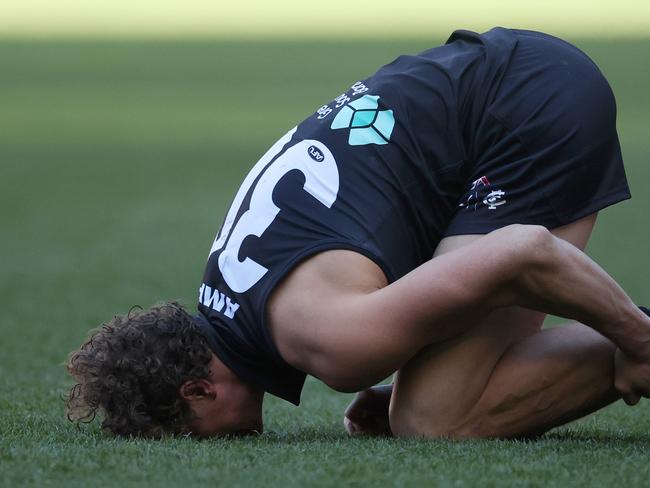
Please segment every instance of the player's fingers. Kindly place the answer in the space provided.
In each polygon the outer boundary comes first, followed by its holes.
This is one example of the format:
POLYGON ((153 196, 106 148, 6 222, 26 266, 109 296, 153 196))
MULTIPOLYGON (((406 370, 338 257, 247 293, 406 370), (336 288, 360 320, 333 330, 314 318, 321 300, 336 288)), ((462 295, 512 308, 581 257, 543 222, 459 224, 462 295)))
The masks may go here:
POLYGON ((347 409, 344 414, 345 418, 354 423, 362 423, 366 421, 368 415, 366 410, 361 406, 356 405, 352 408, 347 409))
POLYGON ((344 426, 349 435, 354 435, 360 432, 362 430, 361 429, 357 423, 350 421, 350 419, 346 417, 344 417, 344 426))

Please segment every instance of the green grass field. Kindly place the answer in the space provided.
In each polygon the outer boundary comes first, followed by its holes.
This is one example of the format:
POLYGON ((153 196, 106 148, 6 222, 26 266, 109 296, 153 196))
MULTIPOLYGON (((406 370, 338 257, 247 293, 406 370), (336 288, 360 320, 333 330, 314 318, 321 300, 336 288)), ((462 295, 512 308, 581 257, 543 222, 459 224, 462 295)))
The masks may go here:
MULTIPOLYGON (((412 440, 348 439, 341 428, 342 411, 350 398, 309 380, 299 409, 269 397, 265 405, 267 434, 255 439, 196 441, 179 439, 161 442, 109 440, 94 423, 79 430, 65 420, 61 397, 70 384, 62 364, 68 352, 80 344, 88 329, 136 304, 145 305, 171 297, 193 306, 210 243, 241 178, 267 147, 294 124, 398 53, 426 48, 443 39, 410 41, 134 42, 0 42, 0 256, 0 392, 0 486, 127 486, 230 485, 271 486, 391 485, 572 486, 648 486, 650 474, 650 403, 630 409, 619 403, 598 414, 532 442, 483 441, 455 442, 412 440)), ((611 272, 639 303, 650 303, 648 211, 650 207, 650 118, 648 41, 593 41, 572 39, 601 65, 619 100, 619 129, 634 199, 603 212, 590 248, 591 255, 611 272)))

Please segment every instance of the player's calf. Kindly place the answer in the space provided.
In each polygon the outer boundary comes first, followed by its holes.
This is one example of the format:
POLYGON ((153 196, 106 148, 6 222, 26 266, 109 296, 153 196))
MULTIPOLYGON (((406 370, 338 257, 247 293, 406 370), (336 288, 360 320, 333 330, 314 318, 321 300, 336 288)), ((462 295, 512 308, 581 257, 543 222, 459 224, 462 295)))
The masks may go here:
POLYGON ((411 418, 404 412, 392 413, 391 426, 395 435, 453 438, 499 438, 528 437, 541 434, 556 426, 569 422, 588 414, 620 398, 614 387, 614 373, 613 360, 615 347, 611 342, 592 330, 579 324, 545 330, 519 342, 506 352, 496 366, 485 389, 473 408, 465 414, 451 419, 427 417, 425 412, 415 412, 411 418))

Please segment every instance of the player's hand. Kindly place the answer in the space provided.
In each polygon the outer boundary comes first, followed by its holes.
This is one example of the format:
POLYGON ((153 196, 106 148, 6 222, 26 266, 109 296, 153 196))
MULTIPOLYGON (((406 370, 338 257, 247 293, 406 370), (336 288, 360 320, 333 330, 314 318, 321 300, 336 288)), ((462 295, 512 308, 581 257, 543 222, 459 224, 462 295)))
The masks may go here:
POLYGON ((383 385, 359 392, 347 408, 344 415, 344 425, 347 431, 351 435, 356 435, 363 434, 379 436, 391 436, 388 412, 392 390, 392 385, 383 385))
POLYGON ((650 397, 650 362, 631 357, 623 352, 618 348, 615 353, 615 373, 614 386, 625 402, 629 405, 634 405, 638 403, 641 397, 650 397))

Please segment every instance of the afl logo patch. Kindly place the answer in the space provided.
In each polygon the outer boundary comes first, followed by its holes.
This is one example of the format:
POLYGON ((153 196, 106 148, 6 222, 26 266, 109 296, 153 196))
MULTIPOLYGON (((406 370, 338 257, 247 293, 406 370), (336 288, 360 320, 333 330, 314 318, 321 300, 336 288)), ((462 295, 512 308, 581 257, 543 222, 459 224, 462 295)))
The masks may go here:
POLYGON ((325 157, 322 151, 312 144, 308 149, 308 153, 310 157, 314 160, 318 162, 322 162, 323 161, 325 157))

